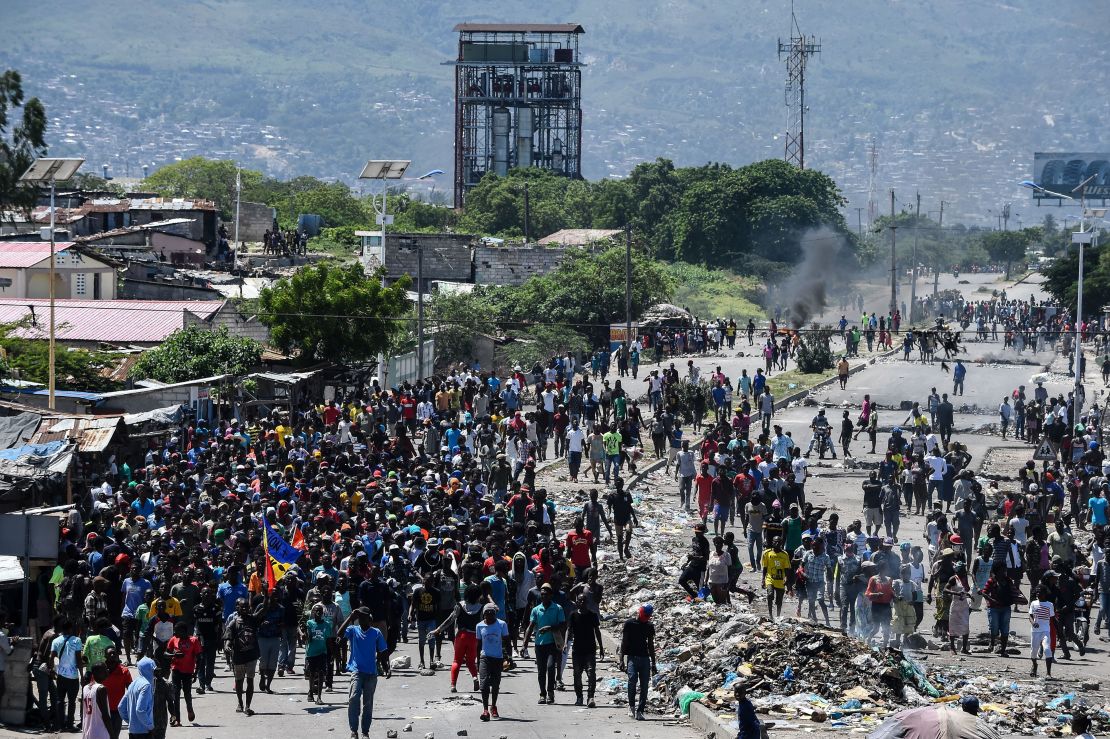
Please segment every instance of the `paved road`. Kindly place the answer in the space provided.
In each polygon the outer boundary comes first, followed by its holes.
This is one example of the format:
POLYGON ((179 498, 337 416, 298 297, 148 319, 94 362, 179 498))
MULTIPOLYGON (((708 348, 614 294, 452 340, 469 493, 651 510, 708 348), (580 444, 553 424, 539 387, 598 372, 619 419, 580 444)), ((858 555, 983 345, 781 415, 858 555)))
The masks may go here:
MULTIPOLYGON (((604 691, 609 678, 620 674, 608 660, 598 665, 597 709, 575 708, 573 691, 556 692, 556 705, 536 706, 537 685, 533 660, 518 661, 519 668, 505 677, 499 707, 502 719, 486 723, 480 722, 481 704, 479 694, 471 691, 471 679, 464 669, 458 683, 460 693, 450 694, 448 670, 440 670, 433 676, 422 676, 412 669, 395 669, 391 679, 379 679, 371 737, 383 738, 389 730, 397 731, 400 738, 422 739, 428 732, 445 739, 464 731, 471 737, 577 737, 621 734, 648 739, 693 739, 695 733, 686 725, 680 725, 671 717, 649 713, 646 722, 631 721, 624 706, 613 705, 613 696, 604 691), (411 724, 411 734, 403 731, 411 724)), ((348 684, 346 677, 336 678, 336 692, 325 694, 325 705, 319 706, 305 702, 306 684, 298 668, 298 675, 274 679, 274 695, 255 693, 253 718, 235 712, 236 701, 228 672, 218 667, 217 692, 194 698, 197 722, 168 730, 168 737, 183 739, 241 739, 246 736, 287 737, 348 737, 346 692, 348 684)), ((396 656, 408 655, 417 663, 416 643, 402 644, 396 656)), ((0 737, 21 735, 18 730, 0 728, 0 737)), ((449 660, 450 644, 444 646, 443 656, 449 660)), ((568 687, 573 672, 568 666, 566 676, 568 687)))

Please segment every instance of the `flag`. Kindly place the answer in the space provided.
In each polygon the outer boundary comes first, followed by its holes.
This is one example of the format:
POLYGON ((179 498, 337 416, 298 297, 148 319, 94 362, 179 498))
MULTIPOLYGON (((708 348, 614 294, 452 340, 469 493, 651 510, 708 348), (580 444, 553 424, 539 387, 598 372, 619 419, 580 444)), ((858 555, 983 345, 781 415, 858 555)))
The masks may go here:
POLYGON ((263 545, 266 556, 266 576, 268 588, 268 592, 272 592, 278 582, 296 563, 302 554, 300 550, 296 549, 279 536, 264 517, 262 523, 264 531, 263 545))
POLYGON ((304 539, 301 528, 298 526, 294 528, 294 532, 291 543, 292 547, 303 552, 307 550, 307 545, 304 539))

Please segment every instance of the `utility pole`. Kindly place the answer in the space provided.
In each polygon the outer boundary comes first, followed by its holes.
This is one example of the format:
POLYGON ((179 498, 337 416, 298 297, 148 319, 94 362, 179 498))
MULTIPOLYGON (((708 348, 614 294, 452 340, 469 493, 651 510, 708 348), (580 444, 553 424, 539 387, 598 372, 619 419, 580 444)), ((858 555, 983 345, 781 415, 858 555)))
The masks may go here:
POLYGON ((529 233, 530 211, 529 190, 528 183, 524 182, 524 225, 523 229, 524 235, 524 242, 526 245, 529 241, 530 231, 529 233))
POLYGON ((909 323, 913 322, 916 310, 916 276, 918 265, 916 254, 917 250, 918 240, 921 199, 920 192, 916 193, 916 217, 914 227, 914 237, 911 261, 911 274, 910 301, 907 319, 909 323))
POLYGON ((626 224, 625 231, 625 279, 626 327, 626 340, 630 351, 632 341, 631 337, 632 329, 632 294, 631 290, 632 284, 631 239, 631 226, 626 224))
POLYGON ((862 207, 857 207, 858 235, 862 242, 863 237, 862 222, 862 207))
POLYGON ((939 227, 943 228, 943 220, 945 201, 941 200, 940 204, 939 227))
POLYGON ((418 296, 417 305, 418 311, 417 344, 418 380, 422 380, 424 376, 424 280, 423 276, 424 258, 424 249, 422 241, 417 243, 417 292, 418 296))
POLYGON ((891 284, 890 315, 892 318, 897 311, 897 283, 896 260, 896 234, 897 226, 895 223, 895 192, 892 187, 890 194, 891 214, 891 223, 890 227, 891 235, 891 284))

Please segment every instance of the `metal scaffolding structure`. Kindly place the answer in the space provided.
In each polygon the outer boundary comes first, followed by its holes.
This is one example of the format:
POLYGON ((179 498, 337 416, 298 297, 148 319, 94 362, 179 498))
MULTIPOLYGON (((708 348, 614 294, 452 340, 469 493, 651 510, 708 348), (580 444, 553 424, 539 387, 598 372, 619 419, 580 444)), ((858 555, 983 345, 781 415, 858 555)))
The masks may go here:
POLYGON ((805 118, 806 114, 805 93, 805 75, 808 57, 820 52, 821 45, 814 36, 805 37, 802 33, 792 8, 791 18, 792 28, 789 42, 784 42, 780 39, 778 45, 779 59, 786 55, 787 79, 785 91, 785 102, 787 109, 787 128, 785 136, 785 160, 803 169, 805 165, 805 118))
POLYGON ((455 168, 454 205, 462 208, 467 191, 477 185, 488 171, 503 175, 515 167, 539 167, 573 178, 581 178, 582 122, 581 95, 581 68, 577 38, 585 31, 579 24, 499 24, 465 23, 456 26, 459 37, 458 59, 446 63, 455 67, 455 168))

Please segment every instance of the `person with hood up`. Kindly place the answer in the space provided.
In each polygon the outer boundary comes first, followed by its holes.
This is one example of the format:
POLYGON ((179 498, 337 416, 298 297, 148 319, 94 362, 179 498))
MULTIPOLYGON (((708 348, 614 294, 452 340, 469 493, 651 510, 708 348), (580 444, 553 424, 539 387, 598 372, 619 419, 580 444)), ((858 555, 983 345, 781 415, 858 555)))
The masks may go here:
POLYGON ((125 692, 118 709, 123 720, 127 722, 129 737, 133 739, 147 739, 154 731, 154 698, 155 660, 145 656, 137 665, 138 677, 132 681, 125 692))
POLYGON ((510 577, 515 583, 515 595, 514 612, 510 615, 509 622, 513 651, 517 652, 521 658, 528 659, 528 647, 526 642, 517 650, 521 625, 527 624, 529 619, 528 606, 528 593, 537 586, 535 575, 532 571, 528 569, 526 556, 522 552, 518 552, 513 555, 512 569, 510 577))

